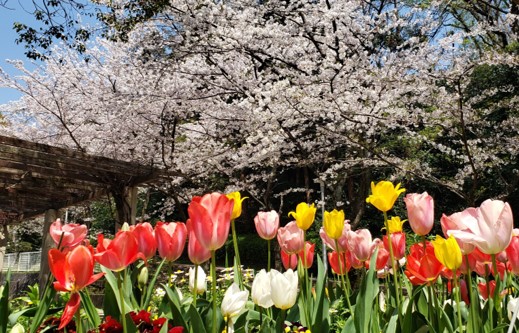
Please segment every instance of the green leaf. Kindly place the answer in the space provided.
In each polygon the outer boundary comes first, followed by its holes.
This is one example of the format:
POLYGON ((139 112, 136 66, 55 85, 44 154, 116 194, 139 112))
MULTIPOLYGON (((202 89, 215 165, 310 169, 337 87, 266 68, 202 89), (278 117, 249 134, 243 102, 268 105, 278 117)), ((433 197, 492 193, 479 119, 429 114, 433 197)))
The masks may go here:
POLYGON ((138 333, 139 331, 137 327, 133 321, 129 313, 126 313, 125 317, 127 328, 127 333, 138 333))
POLYGON ((172 315, 172 325, 177 326, 187 327, 186 322, 181 305, 180 299, 176 291, 174 291, 167 285, 163 285, 163 287, 166 292, 169 302, 172 315))
POLYGON ((101 324, 101 320, 98 312, 96 307, 94 305, 87 291, 83 290, 84 291, 80 291, 81 301, 87 315, 88 320, 89 320, 93 327, 97 327, 101 324))
POLYGON ((153 277, 149 283, 145 294, 144 297, 143 309, 147 309, 151 300, 153 293, 155 290, 155 285, 160 272, 162 268, 162 267, 166 261, 166 259, 163 259, 159 266, 157 268, 153 277))
POLYGON ((315 288, 316 292, 316 297, 314 310, 312 315, 311 332, 322 332, 324 333, 329 332, 330 325, 329 320, 329 302, 326 296, 326 278, 324 266, 320 256, 317 256, 318 274, 315 288))
POLYGON ((191 304, 188 310, 189 322, 191 325, 191 330, 189 331, 196 333, 206 333, 206 330, 204 326, 204 323, 199 313, 193 305, 191 304))
POLYGON ((52 278, 49 277, 46 284, 43 295, 38 306, 30 328, 30 332, 36 332, 39 326, 40 326, 44 319, 57 292, 51 286, 52 278))
POLYGON ((343 328, 341 333, 357 333, 354 323, 353 317, 351 315, 347 320, 343 328))
POLYGON ((9 306, 9 296, 10 282, 11 274, 9 269, 6 277, 4 285, 0 289, 0 333, 7 333, 7 328, 10 311, 9 306))
POLYGON ((371 328, 372 320, 377 320, 374 316, 373 308, 375 299, 379 292, 379 282, 375 271, 377 254, 378 250, 376 250, 372 255, 370 262, 370 268, 362 282, 357 296, 355 308, 354 320, 355 328, 358 333, 371 333, 371 328))

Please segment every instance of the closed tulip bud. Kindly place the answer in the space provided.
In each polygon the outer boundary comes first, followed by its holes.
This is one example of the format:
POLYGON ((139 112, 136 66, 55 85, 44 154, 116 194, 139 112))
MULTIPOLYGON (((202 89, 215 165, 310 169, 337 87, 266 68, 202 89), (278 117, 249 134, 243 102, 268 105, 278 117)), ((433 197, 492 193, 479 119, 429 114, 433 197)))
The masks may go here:
POLYGON ((367 197, 366 202, 370 203, 382 212, 386 212, 392 209, 399 195, 405 191, 405 188, 400 189, 400 183, 395 187, 392 182, 386 181, 381 181, 376 184, 372 181, 371 186, 372 194, 367 197))
POLYGON ((298 204, 295 211, 289 212, 288 217, 292 216, 296 221, 297 226, 304 231, 308 230, 313 223, 315 218, 316 208, 314 204, 310 205, 303 202, 298 204))
POLYGON ((144 287, 148 282, 149 275, 148 268, 145 266, 143 266, 140 271, 138 277, 138 285, 141 290, 144 288, 144 287))
POLYGON ((124 222, 123 225, 122 225, 120 230, 123 231, 130 231, 130 227, 128 223, 126 222, 124 222))
POLYGON ((24 329, 23 325, 19 324, 21 323, 16 323, 12 328, 10 332, 11 333, 25 333, 25 329, 24 329))
POLYGON ((240 192, 236 191, 237 192, 233 192, 226 195, 228 199, 232 200, 234 203, 232 214, 231 216, 231 220, 234 220, 240 216, 241 216, 242 210, 242 204, 243 200, 247 199, 249 197, 245 197, 241 198, 241 196, 240 192))
POLYGON ((247 290, 241 291, 239 287, 236 283, 233 283, 227 290, 222 301, 221 307, 222 315, 228 319, 238 315, 244 309, 247 302, 248 297, 249 293, 247 290))
POLYGON ((268 212, 259 212, 254 219, 255 226, 258 234, 260 237, 266 240, 270 240, 276 237, 277 232, 279 227, 279 214, 273 210, 268 212))
POLYGON ((434 224, 434 201, 432 197, 426 192, 422 193, 423 194, 413 193, 407 194, 404 200, 407 208, 409 223, 412 229, 417 235, 424 236, 428 234, 431 230, 434 224))
POLYGON ((283 273, 283 274, 278 271, 273 269, 270 273, 271 297, 274 304, 278 309, 286 310, 290 308, 295 304, 297 297, 298 281, 298 277, 297 272, 290 269, 283 273))
POLYGON ((434 251, 435 255, 439 262, 452 271, 456 271, 460 267, 462 263, 462 254, 460 248, 458 244, 453 236, 451 236, 447 239, 437 235, 435 240, 432 241, 434 247, 434 251))
POLYGON ((323 226, 326 233, 330 238, 335 240, 339 239, 342 235, 342 231, 344 227, 345 216, 343 210, 337 211, 335 208, 332 212, 324 211, 323 226))
POLYGON ((196 266, 197 271, 196 272, 194 267, 189 268, 189 290, 197 294, 203 294, 207 289, 207 285, 206 274, 201 266, 196 266), (196 273, 196 284, 195 281, 195 271, 196 273))
POLYGON ((255 275, 251 291, 251 297, 254 303, 264 308, 269 308, 274 304, 272 300, 271 293, 270 277, 270 273, 267 273, 264 268, 255 275))

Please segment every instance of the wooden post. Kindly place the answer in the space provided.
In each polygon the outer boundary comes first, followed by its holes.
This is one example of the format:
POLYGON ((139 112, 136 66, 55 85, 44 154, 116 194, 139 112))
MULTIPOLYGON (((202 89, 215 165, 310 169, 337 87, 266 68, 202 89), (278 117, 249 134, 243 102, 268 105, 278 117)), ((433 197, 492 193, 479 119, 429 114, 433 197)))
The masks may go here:
POLYGON ((115 203, 116 207, 117 218, 115 231, 119 230, 124 222, 132 225, 136 223, 137 200, 137 187, 120 185, 121 186, 113 186, 111 189, 111 193, 115 203))
POLYGON ((6 252, 6 249, 8 241, 8 230, 7 223, 3 223, 5 224, 0 225, 0 278, 2 274, 2 273, 4 257, 6 252))
POLYGON ((49 277, 50 271, 48 264, 48 251, 54 246, 54 242, 50 236, 50 226, 58 217, 58 211, 54 209, 50 209, 45 212, 43 231, 42 240, 41 258, 39 279, 40 295, 41 296, 44 288, 49 277))

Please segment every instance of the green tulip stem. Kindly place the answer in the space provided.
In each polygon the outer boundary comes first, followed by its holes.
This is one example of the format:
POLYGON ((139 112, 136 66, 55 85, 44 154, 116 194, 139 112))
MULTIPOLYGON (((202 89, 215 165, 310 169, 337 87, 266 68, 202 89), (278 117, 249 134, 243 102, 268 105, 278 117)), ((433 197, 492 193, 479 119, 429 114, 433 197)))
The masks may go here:
POLYGON ((231 223, 232 235, 233 239, 234 253, 234 264, 236 265, 236 269, 238 277, 238 283, 241 291, 242 289, 243 291, 243 281, 241 265, 239 253, 238 243, 235 225, 235 220, 232 220, 231 223))
POLYGON ((395 260, 393 248, 391 240, 391 234, 389 231, 387 212, 383 212, 384 218, 384 223, 387 233, 388 244, 390 255, 391 264, 393 272, 393 280, 396 294, 397 310, 400 325, 401 323, 401 326, 403 322, 401 312, 401 290, 398 281, 398 273, 395 260))
POLYGON ((428 303, 428 307, 429 311, 428 310, 429 322, 435 327, 437 327, 436 318, 435 313, 438 313, 433 310, 437 310, 433 300, 434 295, 434 291, 432 285, 433 284, 427 284, 427 287, 429 299, 427 303, 428 303), (435 321, 433 324, 433 320, 435 321))
POLYGON ((76 320, 75 318, 76 324, 76 332, 79 333, 83 333, 83 331, 81 323, 81 318, 80 311, 81 309, 79 308, 77 312, 75 314, 76 320))
POLYGON ((456 273, 458 273, 455 271, 453 272, 454 276, 453 278, 454 282, 454 288, 456 288, 456 292, 455 294, 457 310, 457 316, 459 328, 459 333, 463 333, 463 324, 461 314, 461 308, 460 304, 461 300, 460 296, 461 292, 461 287, 459 281, 459 279, 456 273))
POLYGON ((216 312, 217 308, 216 299, 216 267, 215 250, 211 250, 211 275, 212 281, 211 285, 212 301, 212 331, 213 333, 217 333, 218 332, 217 325, 217 317, 216 312))
POLYGON ((470 303, 469 310, 469 316, 471 324, 471 329, 476 329, 474 328, 478 327, 476 317, 475 318, 476 312, 476 307, 475 309, 476 304, 479 304, 479 302, 476 302, 475 297, 473 290, 471 274, 470 267, 469 259, 468 255, 464 255, 465 259, 465 263, 467 271, 466 278, 468 285, 470 303))
POLYGON ((353 314, 354 315, 349 297, 349 279, 347 270, 343 275, 342 272, 342 262, 341 257, 344 253, 339 251, 338 242, 336 238, 334 241, 335 242, 335 246, 338 257, 339 273, 342 287, 345 294, 345 297, 347 301, 348 308, 353 318, 353 314), (348 279, 348 284, 346 284, 345 279, 348 279))
MULTIPOLYGON (((493 298, 495 302, 494 301, 494 306, 498 314, 498 323, 502 323, 501 299, 501 281, 497 267, 496 254, 491 254, 493 269, 493 275, 496 282, 496 286, 494 292, 493 298)), ((490 299, 491 295, 489 295, 490 299)), ((491 309, 490 312, 492 312, 491 309)), ((501 330, 498 331, 501 332, 501 330)))
POLYGON ((268 252, 268 257, 267 261, 268 259, 267 266, 267 272, 270 272, 271 264, 271 240, 269 240, 271 239, 267 240, 268 252))
POLYGON ((117 281, 118 285, 120 302, 121 302, 120 307, 121 305, 121 319, 123 328, 123 332, 126 333, 128 332, 127 327, 126 318, 126 314, 125 303, 124 294, 123 290, 125 273, 126 269, 123 269, 125 270, 119 272, 117 281))
POLYGON ((195 264, 194 268, 195 270, 193 290, 193 304, 196 310, 197 299, 197 297, 198 289, 197 291, 198 283, 198 269, 199 265, 197 264, 195 264))

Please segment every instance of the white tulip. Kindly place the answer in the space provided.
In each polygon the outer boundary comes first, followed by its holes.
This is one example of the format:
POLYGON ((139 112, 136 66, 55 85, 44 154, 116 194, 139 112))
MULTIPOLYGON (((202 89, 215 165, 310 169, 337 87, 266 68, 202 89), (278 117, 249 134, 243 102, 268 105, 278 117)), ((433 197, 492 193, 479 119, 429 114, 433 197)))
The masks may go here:
POLYGON ((221 305, 222 315, 228 319, 228 320, 233 317, 236 316, 244 309, 247 302, 249 293, 247 290, 241 291, 239 287, 235 282, 226 291, 221 305))
POLYGON ((519 309, 519 297, 517 298, 515 298, 509 297, 509 300, 507 306, 507 312, 509 320, 512 320, 513 314, 513 313, 518 311, 519 309))
POLYGON ((283 273, 283 274, 276 270, 271 270, 270 273, 271 297, 273 302, 276 307, 285 310, 291 308, 295 304, 297 297, 298 283, 298 279, 297 272, 290 269, 283 273))
POLYGON ((270 273, 268 273, 263 269, 258 273, 257 273, 254 279, 252 286, 251 293, 251 297, 254 303, 264 308, 269 308, 274 304, 271 297, 270 273))
POLYGON ((192 267, 189 269, 189 290, 197 294, 202 294, 206 291, 207 287, 206 274, 202 268, 203 267, 197 266, 197 274, 196 281, 197 279, 196 288, 195 285, 195 269, 196 268, 192 267))

